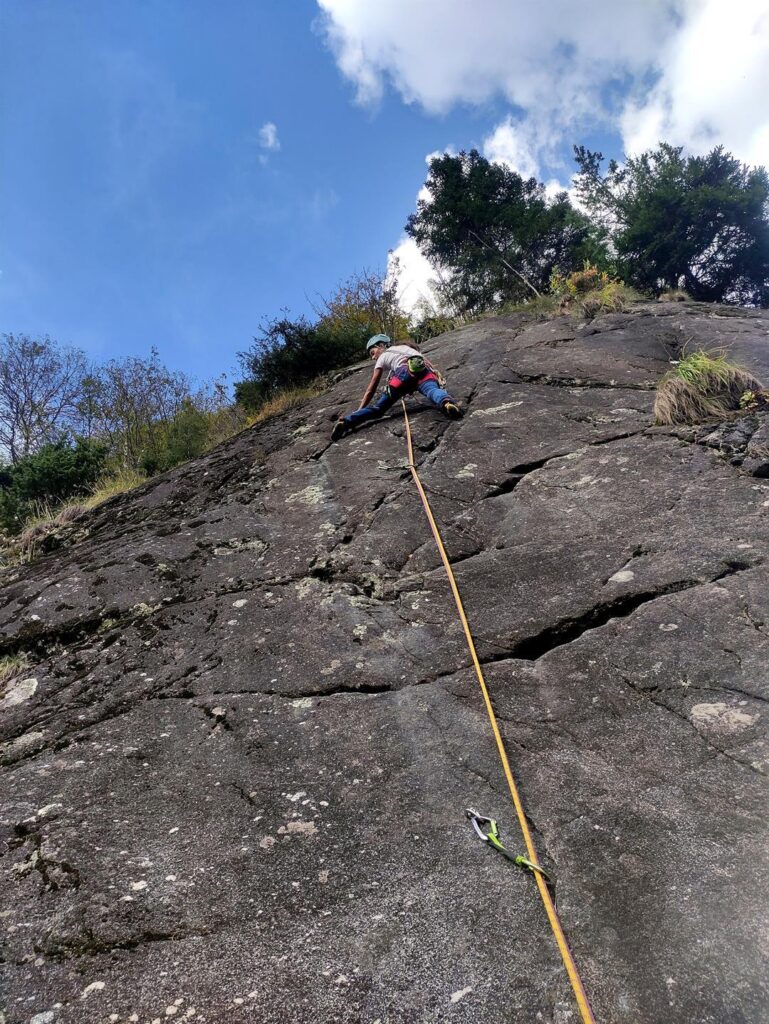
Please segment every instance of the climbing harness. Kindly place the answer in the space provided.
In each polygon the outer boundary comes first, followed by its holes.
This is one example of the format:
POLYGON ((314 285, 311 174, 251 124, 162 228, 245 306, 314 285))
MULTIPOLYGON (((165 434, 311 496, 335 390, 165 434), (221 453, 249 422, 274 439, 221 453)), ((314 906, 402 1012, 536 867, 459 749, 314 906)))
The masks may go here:
MULTIPOLYGON (((548 884, 546 875, 539 862, 520 796, 511 769, 458 588, 443 542, 415 464, 410 424, 406 408, 405 401, 401 400, 404 416, 408 454, 408 467, 417 489, 447 575, 476 673, 502 765, 526 847, 527 860, 536 883, 577 1002, 583 1024, 596 1024, 585 993, 583 985, 564 933, 548 884)), ((475 814, 473 822, 477 832, 481 823, 491 820, 475 814)), ((491 838, 491 830, 488 834, 479 831, 484 840, 499 848, 491 838)))
POLYGON ((552 892, 554 892, 555 884, 551 875, 540 865, 533 862, 523 855, 516 855, 512 853, 505 847, 500 838, 498 825, 496 820, 481 814, 472 808, 468 808, 465 815, 470 820, 476 834, 482 841, 490 845, 515 865, 533 873, 538 872, 544 877, 552 892), (484 826, 488 826, 488 832, 484 831, 484 826))

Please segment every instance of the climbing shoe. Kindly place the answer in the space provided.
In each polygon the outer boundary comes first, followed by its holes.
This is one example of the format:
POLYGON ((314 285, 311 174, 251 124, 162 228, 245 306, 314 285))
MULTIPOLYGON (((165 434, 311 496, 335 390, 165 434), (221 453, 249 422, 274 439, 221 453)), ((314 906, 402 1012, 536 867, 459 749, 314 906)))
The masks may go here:
POLYGON ((460 419, 463 417, 463 413, 460 407, 455 402, 447 400, 442 403, 441 410, 444 415, 451 419, 460 419))
POLYGON ((353 429, 352 427, 345 419, 341 418, 336 423, 332 431, 331 436, 332 442, 338 441, 353 429))

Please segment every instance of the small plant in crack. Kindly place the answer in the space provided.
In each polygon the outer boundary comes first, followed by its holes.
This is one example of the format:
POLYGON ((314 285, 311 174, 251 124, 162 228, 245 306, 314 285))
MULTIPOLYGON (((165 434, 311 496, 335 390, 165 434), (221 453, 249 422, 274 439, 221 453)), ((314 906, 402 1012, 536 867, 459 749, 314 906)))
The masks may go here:
POLYGON ((0 658, 0 697, 4 693, 8 685, 15 679, 29 668, 30 664, 28 655, 24 652, 14 654, 5 656, 0 658))

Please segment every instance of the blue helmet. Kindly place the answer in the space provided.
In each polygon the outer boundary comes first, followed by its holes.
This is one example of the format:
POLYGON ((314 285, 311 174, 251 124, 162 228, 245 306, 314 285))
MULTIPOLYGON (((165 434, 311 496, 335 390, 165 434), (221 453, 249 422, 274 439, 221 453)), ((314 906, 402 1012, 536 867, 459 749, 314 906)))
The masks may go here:
POLYGON ((380 345, 388 348, 391 344, 391 339, 385 334, 378 334, 371 337, 368 341, 366 347, 366 351, 369 352, 374 347, 380 345))

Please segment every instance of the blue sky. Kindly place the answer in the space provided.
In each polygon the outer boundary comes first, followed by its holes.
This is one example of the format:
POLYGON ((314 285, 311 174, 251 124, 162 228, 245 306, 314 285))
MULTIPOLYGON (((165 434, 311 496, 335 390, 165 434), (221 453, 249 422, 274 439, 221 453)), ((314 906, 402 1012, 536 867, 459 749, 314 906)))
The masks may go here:
MULTIPOLYGON (((590 34, 560 32, 562 1, 546 2, 526 30, 513 29, 514 17, 529 8, 515 0, 477 0, 485 21, 468 25, 462 0, 424 0, 416 7, 399 0, 380 5, 354 0, 0 0, 0 226, 0 332, 43 334, 82 348, 96 360, 147 353, 154 344, 168 364, 204 379, 235 368, 237 351, 248 347, 261 319, 287 307, 294 313, 309 312, 311 300, 357 269, 385 266, 387 250, 397 245, 426 173, 425 155, 446 147, 483 149, 491 156, 568 184, 570 144, 579 140, 619 156, 629 140, 644 143, 662 128, 697 148, 696 129, 669 103, 669 76, 681 63, 671 42, 667 70, 659 62, 659 20, 662 10, 679 33, 699 29, 686 3, 632 2, 621 17, 610 3, 594 17, 627 21, 622 30, 634 39, 604 38, 607 59, 597 59, 590 34)), ((764 144, 749 124, 732 148, 747 159, 764 144)), ((715 123, 734 120, 716 97, 715 123)), ((764 49, 757 47, 755 65, 763 68, 764 49)))

